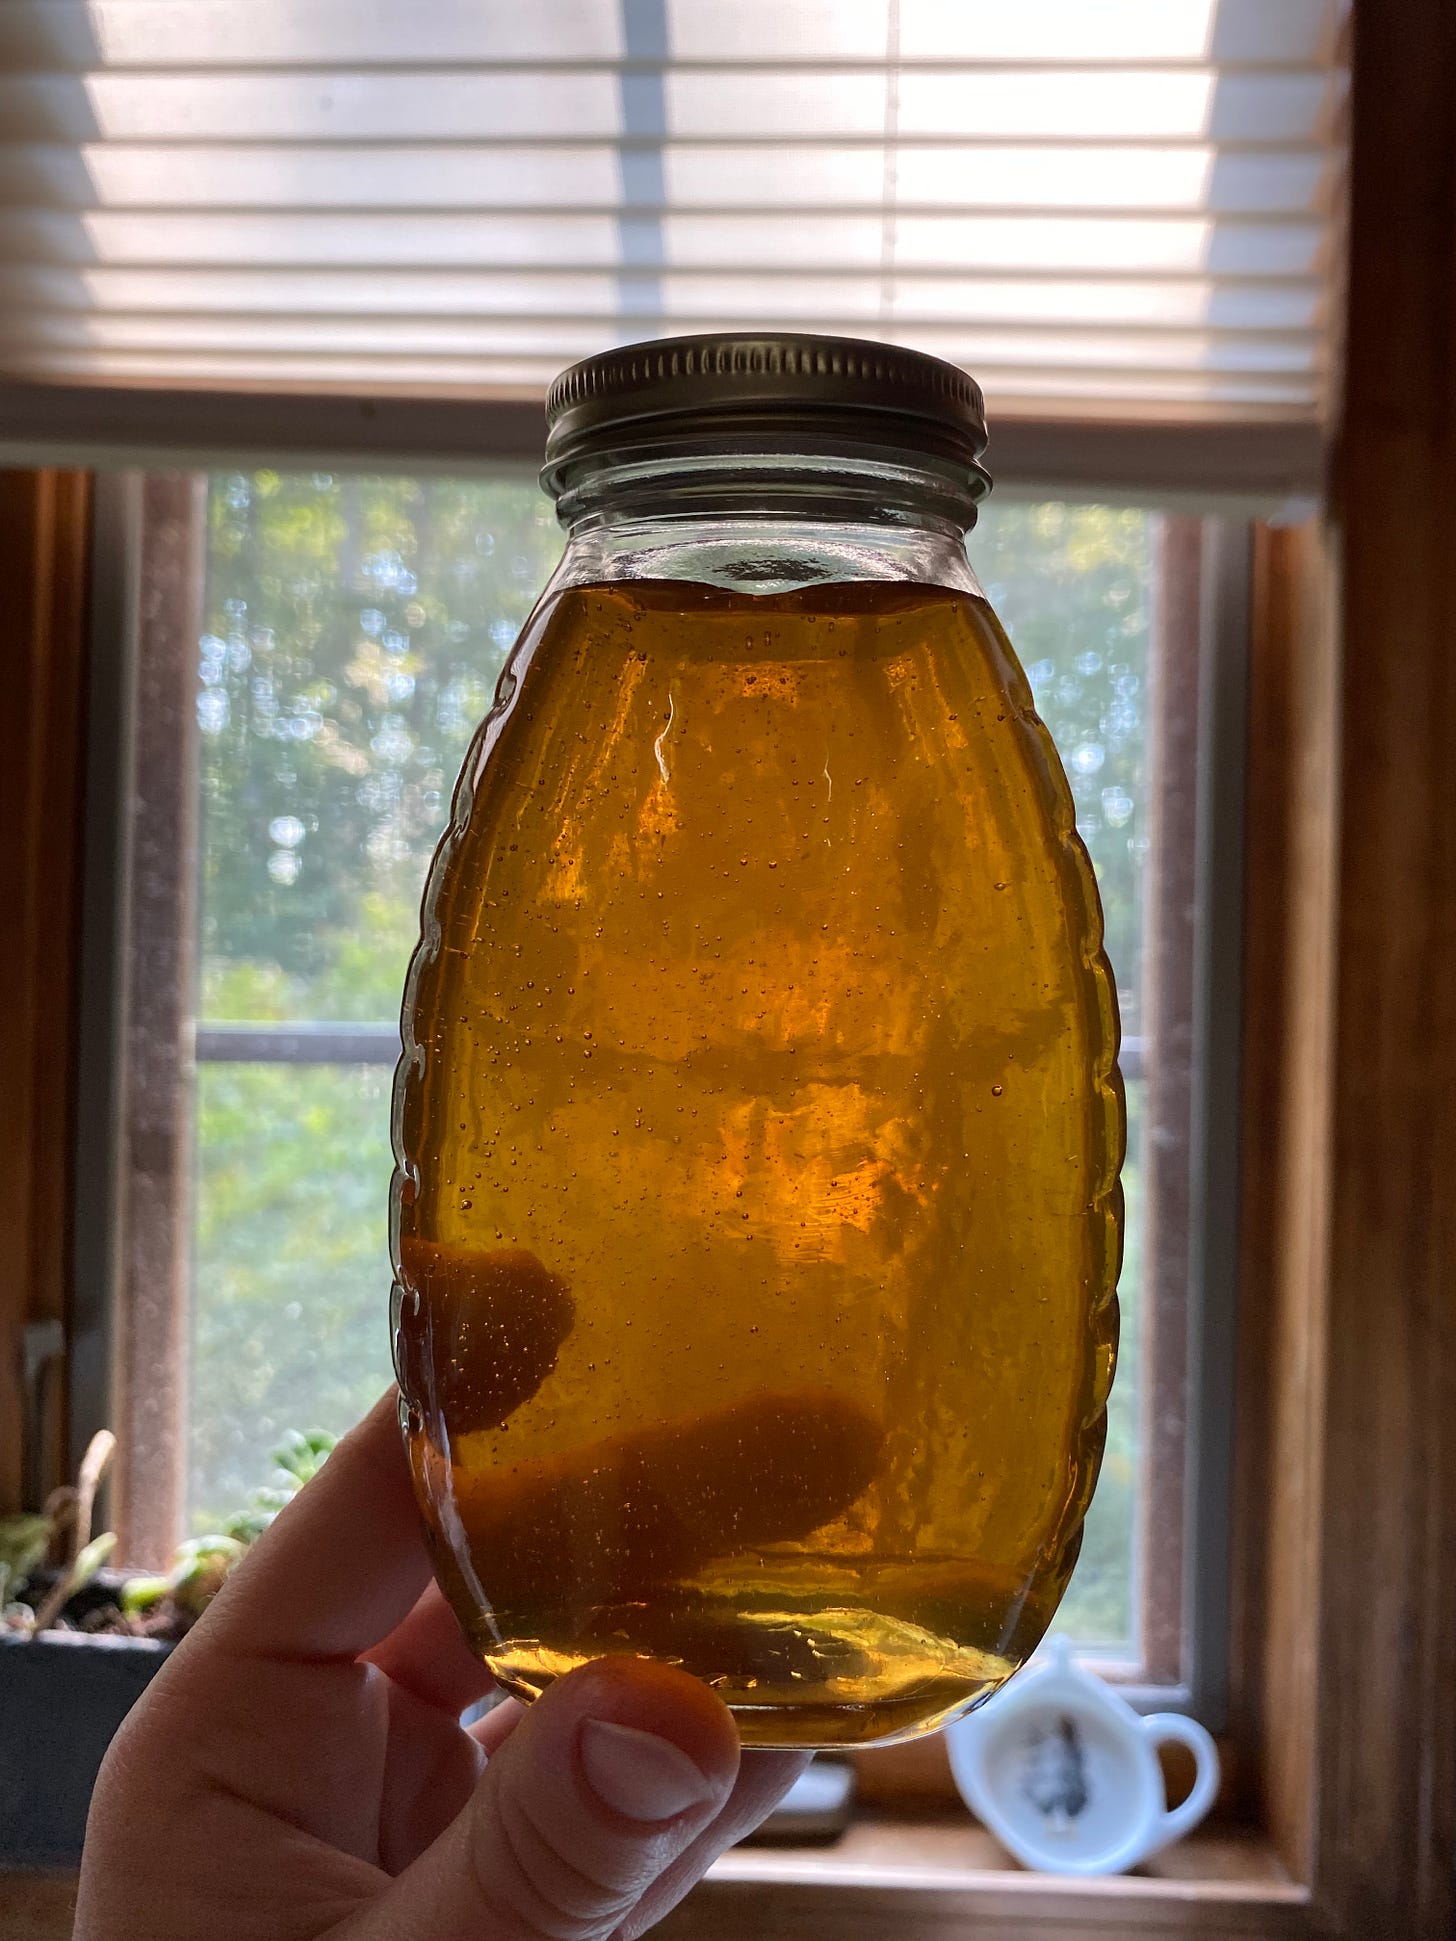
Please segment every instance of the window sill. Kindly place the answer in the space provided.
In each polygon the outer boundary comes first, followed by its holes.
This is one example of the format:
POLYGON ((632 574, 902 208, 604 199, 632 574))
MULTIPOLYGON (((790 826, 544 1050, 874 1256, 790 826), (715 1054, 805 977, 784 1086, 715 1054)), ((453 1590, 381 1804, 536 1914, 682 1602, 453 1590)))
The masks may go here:
POLYGON ((0 1868, 0 1932, 10 1941, 69 1941, 74 1923, 77 1880, 75 1870, 12 1871, 0 1868))
POLYGON ((720 1860, 691 1899, 658 1930, 668 1941, 734 1941, 748 1933, 792 1933, 798 1941, 904 1941, 973 1931, 984 1941, 1006 1934, 1034 1934, 1042 1941, 1081 1935, 1130 1934, 1284 1935, 1306 1932, 1308 1892, 1285 1871, 1268 1840, 1256 1832, 1226 1825, 1204 1828, 1131 1875, 1092 1882, 1025 1873, 963 1812, 929 1815, 866 1814, 832 1847, 741 1847, 720 1860))
MULTIPOLYGON (((1089 1883, 1024 1873, 964 1814, 898 1816, 865 1814, 842 1840, 829 1847, 740 1848, 720 1859, 700 1889, 658 1931, 666 1941, 740 1941, 744 1934, 792 1933, 798 1941, 914 1941, 972 1930, 984 1941, 1003 1934, 1034 1933, 1040 1941, 1108 1934, 1203 1934, 1222 1937, 1296 1934, 1305 1931, 1307 1890, 1290 1880, 1266 1839, 1245 1829, 1204 1828, 1133 1875, 1089 1883)), ((66 1941, 72 1929, 76 1876, 68 1872, 0 1873, 0 1931, 18 1941, 66 1941)))

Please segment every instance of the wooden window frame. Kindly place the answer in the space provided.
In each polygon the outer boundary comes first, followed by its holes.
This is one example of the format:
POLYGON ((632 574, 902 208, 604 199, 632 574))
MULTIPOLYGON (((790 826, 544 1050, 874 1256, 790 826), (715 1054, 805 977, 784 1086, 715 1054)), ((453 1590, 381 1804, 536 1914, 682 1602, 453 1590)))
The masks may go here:
MULTIPOLYGON (((122 1501, 167 1502, 176 1480, 153 1469, 181 1444, 189 1168, 177 1164, 177 1143, 189 1134, 175 1107, 189 1092, 190 922, 173 920, 189 906, 195 842, 190 764, 178 754, 193 732, 200 481, 193 475, 166 474, 101 488, 122 510, 122 560, 101 560, 98 573, 111 596, 130 602, 150 641, 123 739, 137 794, 131 818, 143 830, 147 851, 128 860, 148 873, 150 921, 120 928, 120 1045, 123 1063, 146 1073, 143 1084, 121 1084, 115 1116, 121 1154, 113 1214, 121 1272, 130 1285, 149 1289, 145 1309, 112 1346, 124 1442, 144 1453, 122 1501)), ((1243 1802, 1228 1788, 1219 1825, 1162 1861, 1150 1878, 1089 1889, 1015 1874, 987 1837, 956 1808, 942 1741, 932 1740, 860 1759, 861 1820, 843 1845, 816 1855, 749 1851, 728 1857, 666 1932, 715 1934, 802 1917, 806 1933, 931 1933, 948 1919, 1004 1919, 1023 1931, 1088 1933, 1114 1919, 1134 1929, 1168 1896, 1199 1906, 1228 1933, 1235 1918, 1287 1920, 1306 1898, 1268 1839, 1225 1821, 1243 1802)), ((1205 670, 1214 657, 1205 620, 1211 526, 1190 518, 1166 521, 1160 575, 1164 640, 1198 638, 1205 670)), ((1190 1036, 1195 1025, 1190 952, 1176 944, 1151 969, 1155 998, 1190 1036)), ((1163 840, 1187 853, 1186 824, 1200 812, 1191 789, 1160 792, 1163 840)), ((1181 720, 1196 737, 1206 681, 1189 665, 1178 676, 1201 691, 1156 708, 1165 740, 1181 720)), ((74 1340, 92 1366, 105 1359, 101 1303, 93 1291, 89 1329, 76 1329, 74 1340)), ((1168 1115, 1186 1122, 1187 1063, 1170 1058, 1168 1115)), ((1160 884, 1164 920, 1185 912, 1196 885, 1170 879, 1160 884)), ((1165 1273, 1180 1281, 1187 1267, 1188 1223, 1178 1220, 1165 1273)), ((1174 1327, 1158 1351, 1180 1375, 1187 1364, 1186 1329, 1174 1327)), ((127 1544, 169 1546, 171 1531, 132 1521, 127 1544)), ((1197 769, 1174 739, 1157 756, 1165 771, 1197 769)), ((1288 551, 1287 536, 1263 534, 1260 555, 1288 551)), ((1186 1150, 1170 1160, 1180 1179, 1188 1173, 1186 1150)), ((1154 1438, 1146 1452, 1154 1460, 1166 1452, 1154 1438)), ((1165 648, 1158 661, 1171 674, 1174 658, 1165 648)), ((1181 1496, 1181 1475, 1165 1494, 1181 1496)))
MULTIPOLYGON (((1235 1045, 1221 1086, 1199 1085, 1201 1040, 1239 1012, 1238 852, 1241 846, 1249 527, 1246 520, 1155 510, 1147 718, 1149 890, 1138 979, 1146 1013, 1137 1039, 1124 1042, 1123 1075, 1144 1081, 1140 1410, 1133 1653, 1085 1658, 1144 1710, 1186 1707, 1217 1727, 1225 1710, 1228 1547, 1226 1482, 1233 1358, 1228 1316, 1237 1275, 1206 1231, 1205 1208, 1237 1154, 1235 1045)), ((128 473, 109 479, 98 496, 97 550, 112 563, 122 618, 92 649, 120 665, 123 772, 112 792, 124 830, 121 849, 103 844, 94 866, 121 879, 122 917, 84 958, 92 1011, 114 1010, 112 1056, 95 1058, 83 1094, 83 1124, 114 1125, 114 1138, 96 1137, 82 1173, 111 1178, 113 1245, 86 1265, 83 1316, 74 1320, 88 1370, 111 1370, 111 1381, 84 1380, 73 1397, 73 1445, 104 1425, 121 1436, 111 1510, 123 1557, 161 1569, 177 1538, 185 1492, 187 1362, 192 1313, 193 1109, 200 1066, 221 1059, 309 1065, 396 1062, 395 1026, 193 1025, 192 1008, 199 913, 194 644, 204 600, 207 476, 196 472, 128 473), (109 1111, 92 1097, 104 1069, 109 1111)), ((942 1749, 926 1745, 883 1766, 946 1801, 956 1797, 942 1749)), ((871 1756, 869 1789, 903 1783, 880 1775, 871 1756)))

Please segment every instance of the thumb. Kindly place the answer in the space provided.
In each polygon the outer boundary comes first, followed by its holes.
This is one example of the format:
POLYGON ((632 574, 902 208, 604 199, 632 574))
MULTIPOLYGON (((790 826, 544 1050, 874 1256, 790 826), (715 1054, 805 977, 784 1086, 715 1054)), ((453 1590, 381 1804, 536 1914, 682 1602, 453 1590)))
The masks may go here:
POLYGON ((629 1917, 646 1896, 660 1915, 716 1857, 716 1843, 702 1837, 730 1797, 740 1768, 737 1732, 726 1709, 706 1687, 680 1671, 633 1658, 606 1658, 561 1679, 528 1709, 490 1762, 469 1804, 426 1853, 395 1881, 371 1911, 364 1933, 402 1941, 599 1941, 638 1926, 629 1917), (650 1890, 696 1840, 701 1865, 675 1870, 670 1899, 650 1890))

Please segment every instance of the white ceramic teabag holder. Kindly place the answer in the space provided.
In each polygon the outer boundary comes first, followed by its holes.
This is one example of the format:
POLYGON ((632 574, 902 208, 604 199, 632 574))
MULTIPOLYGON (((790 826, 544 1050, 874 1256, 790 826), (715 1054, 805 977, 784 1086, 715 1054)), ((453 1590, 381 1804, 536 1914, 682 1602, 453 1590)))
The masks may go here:
POLYGON ((1048 1662, 1019 1676, 984 1706, 949 1728, 947 1736, 953 1772, 962 1797, 985 1826, 1024 1866, 1041 1871, 1086 1876, 1122 1873, 1189 1832, 1209 1810, 1218 1787, 1219 1767, 1216 1746, 1206 1729, 1192 1718, 1170 1713, 1141 1717, 1105 1683, 1074 1664, 1066 1638, 1051 1641, 1048 1662), (1194 1754, 1197 1775, 1188 1798, 1169 1810, 1157 1746, 1170 1740, 1184 1743, 1194 1754))

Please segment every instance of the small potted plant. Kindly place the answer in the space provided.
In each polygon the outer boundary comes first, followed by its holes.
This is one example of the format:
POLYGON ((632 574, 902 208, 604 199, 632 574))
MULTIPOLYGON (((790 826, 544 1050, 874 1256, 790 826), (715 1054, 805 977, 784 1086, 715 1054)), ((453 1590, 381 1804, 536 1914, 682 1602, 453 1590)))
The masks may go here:
POLYGON ((92 1787, 110 1739, 169 1651, 201 1614, 249 1545, 322 1463, 334 1443, 328 1434, 290 1434, 274 1453, 275 1474, 221 1530, 182 1543, 167 1574, 153 1575, 113 1568, 114 1532, 91 1533, 95 1497, 115 1449, 115 1438, 105 1430, 92 1439, 74 1486, 55 1492, 40 1512, 0 1519, 0 1867, 69 1865, 79 1858, 92 1787))

